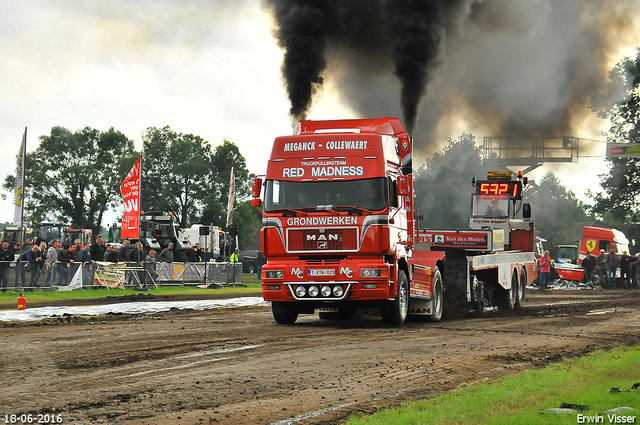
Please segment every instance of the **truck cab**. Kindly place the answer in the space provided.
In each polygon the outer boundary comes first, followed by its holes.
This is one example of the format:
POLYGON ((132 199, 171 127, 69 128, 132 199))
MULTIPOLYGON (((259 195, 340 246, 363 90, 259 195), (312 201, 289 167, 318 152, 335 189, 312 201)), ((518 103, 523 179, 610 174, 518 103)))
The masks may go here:
MULTIPOLYGON (((413 243, 413 221, 410 154, 411 148, 410 139, 396 118, 381 118, 368 120, 300 121, 292 136, 276 137, 268 163, 264 191, 264 203, 260 199, 262 179, 254 180, 252 205, 263 207, 261 250, 269 261, 262 267, 262 287, 264 300, 272 302, 274 317, 278 323, 293 323, 300 313, 313 313, 315 308, 335 308, 345 313, 366 304, 388 307, 387 301, 396 299, 398 275, 408 276, 408 249, 413 243)), ((408 303, 408 289, 402 286, 402 302, 408 303)), ((387 318, 392 321, 393 312, 391 307, 387 318)))

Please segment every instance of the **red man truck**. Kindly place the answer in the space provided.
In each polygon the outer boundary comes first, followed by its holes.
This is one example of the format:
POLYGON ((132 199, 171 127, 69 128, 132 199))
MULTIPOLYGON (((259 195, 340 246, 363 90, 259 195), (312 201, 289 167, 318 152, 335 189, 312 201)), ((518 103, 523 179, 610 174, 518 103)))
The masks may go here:
POLYGON ((316 309, 335 311, 346 318, 360 308, 379 307, 384 322, 394 325, 401 325, 409 314, 424 315, 435 321, 441 320, 446 292, 458 300, 481 308, 502 297, 510 309, 523 304, 525 286, 535 278, 533 221, 510 219, 516 205, 522 205, 522 180, 498 179, 478 183, 474 200, 476 209, 489 206, 495 198, 504 211, 503 215, 486 217, 483 211, 473 216, 471 230, 421 230, 417 241, 413 207, 411 139, 396 118, 329 121, 300 121, 291 136, 276 137, 268 164, 264 185, 261 178, 254 179, 252 205, 263 208, 261 248, 268 260, 262 269, 262 290, 264 299, 271 302, 274 319, 281 324, 294 324, 299 314, 313 314, 316 309), (264 203, 260 198, 264 186, 264 203))

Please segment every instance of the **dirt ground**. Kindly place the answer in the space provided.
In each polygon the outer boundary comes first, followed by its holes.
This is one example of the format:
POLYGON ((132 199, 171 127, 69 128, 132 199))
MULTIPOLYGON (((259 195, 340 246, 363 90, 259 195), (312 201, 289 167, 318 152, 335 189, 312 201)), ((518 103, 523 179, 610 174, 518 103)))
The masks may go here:
POLYGON ((69 317, 39 322, 3 325, 0 331, 0 389, 0 418, 7 414, 60 414, 64 424, 209 424, 335 424, 352 414, 365 414, 412 399, 429 398, 468 382, 488 379, 601 349, 640 343, 640 291, 559 291, 542 295, 530 290, 526 307, 520 311, 490 313, 480 317, 471 314, 434 323, 411 319, 398 329, 384 325, 379 317, 366 315, 352 321, 326 321, 314 316, 300 316, 295 326, 276 325, 268 308, 258 307, 196 311, 173 310, 163 314, 130 316, 116 315, 88 318, 69 317))

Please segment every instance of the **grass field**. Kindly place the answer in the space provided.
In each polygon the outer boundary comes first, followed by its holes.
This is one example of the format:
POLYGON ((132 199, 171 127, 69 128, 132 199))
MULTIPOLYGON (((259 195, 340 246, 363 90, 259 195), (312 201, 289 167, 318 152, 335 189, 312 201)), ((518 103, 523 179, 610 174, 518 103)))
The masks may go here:
MULTIPOLYGON (((243 273, 242 281, 244 286, 232 286, 219 289, 205 289, 194 286, 162 286, 157 289, 150 290, 149 293, 160 296, 167 295, 178 295, 182 296, 195 295, 200 296, 207 293, 217 296, 222 295, 230 297, 238 296, 242 296, 246 294, 254 294, 261 291, 260 283, 255 274, 247 274, 243 273)), ((130 288, 122 289, 95 289, 67 291, 42 291, 37 289, 33 291, 24 292, 24 295, 27 300, 27 307, 31 303, 45 303, 48 301, 71 300, 83 299, 83 300, 104 298, 107 297, 122 297, 141 294, 141 291, 136 291, 130 288)), ((14 308, 13 306, 17 301, 18 293, 12 291, 13 287, 11 286, 8 288, 10 292, 0 293, 0 304, 6 308, 14 308)))
POLYGON ((446 395, 420 402, 408 402, 400 408, 385 410, 371 416, 350 418, 348 425, 470 424, 529 424, 536 425, 590 423, 640 423, 640 390, 628 392, 624 391, 640 381, 640 346, 622 347, 606 352, 596 352, 586 356, 556 363, 539 370, 531 370, 493 381, 484 381, 461 387, 446 395), (564 415, 541 414, 545 409, 559 408, 563 402, 570 404, 589 405, 591 410, 581 413, 583 422, 576 412, 564 415), (605 411, 623 406, 635 409, 632 413, 619 413, 619 417, 627 418, 625 422, 616 422, 605 413, 600 420, 598 415, 605 411), (608 393, 611 387, 619 387, 624 392, 608 393))

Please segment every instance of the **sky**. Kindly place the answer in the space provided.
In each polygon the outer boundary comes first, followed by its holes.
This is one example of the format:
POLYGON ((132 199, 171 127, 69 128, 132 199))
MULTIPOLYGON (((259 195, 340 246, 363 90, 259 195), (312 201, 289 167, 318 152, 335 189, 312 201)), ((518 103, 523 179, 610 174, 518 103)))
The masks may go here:
MULTIPOLYGON (((0 5, 0 180, 15 172, 15 158, 26 126, 28 153, 36 149, 39 137, 58 125, 74 131, 87 126, 105 131, 112 127, 132 139, 140 150, 142 133, 149 127, 170 126, 174 131, 199 135, 216 147, 225 139, 237 144, 251 173, 264 174, 273 138, 292 133, 291 102, 281 70, 284 56, 277 30, 283 22, 275 20, 270 6, 297 2, 272 0, 3 0, 0 5)), ((606 172, 603 142, 609 122, 590 110, 589 103, 596 95, 607 96, 607 72, 625 56, 633 56, 640 43, 640 0, 564 0, 458 0, 456 9, 445 10, 443 24, 435 27, 443 37, 434 57, 426 89, 419 101, 413 134, 417 166, 463 132, 474 134, 479 141, 502 132, 536 128, 584 139, 584 156, 576 163, 540 167, 529 175, 536 180, 550 170, 557 173, 562 183, 583 200, 587 189, 598 190, 598 173, 606 172), (562 117, 546 129, 551 117, 562 117)), ((404 120, 400 82, 391 61, 384 58, 390 47, 385 41, 377 45, 362 40, 368 32, 355 41, 344 29, 326 34, 326 65, 304 117, 311 119, 332 119, 396 116, 404 120)), ((0 201, 0 222, 13 221, 13 206, 11 200, 0 201)), ((359 17, 358 9, 348 11, 348 17, 359 17)), ((360 0, 338 4, 368 5, 360 0)), ((353 23, 344 19, 347 29, 353 23)))

